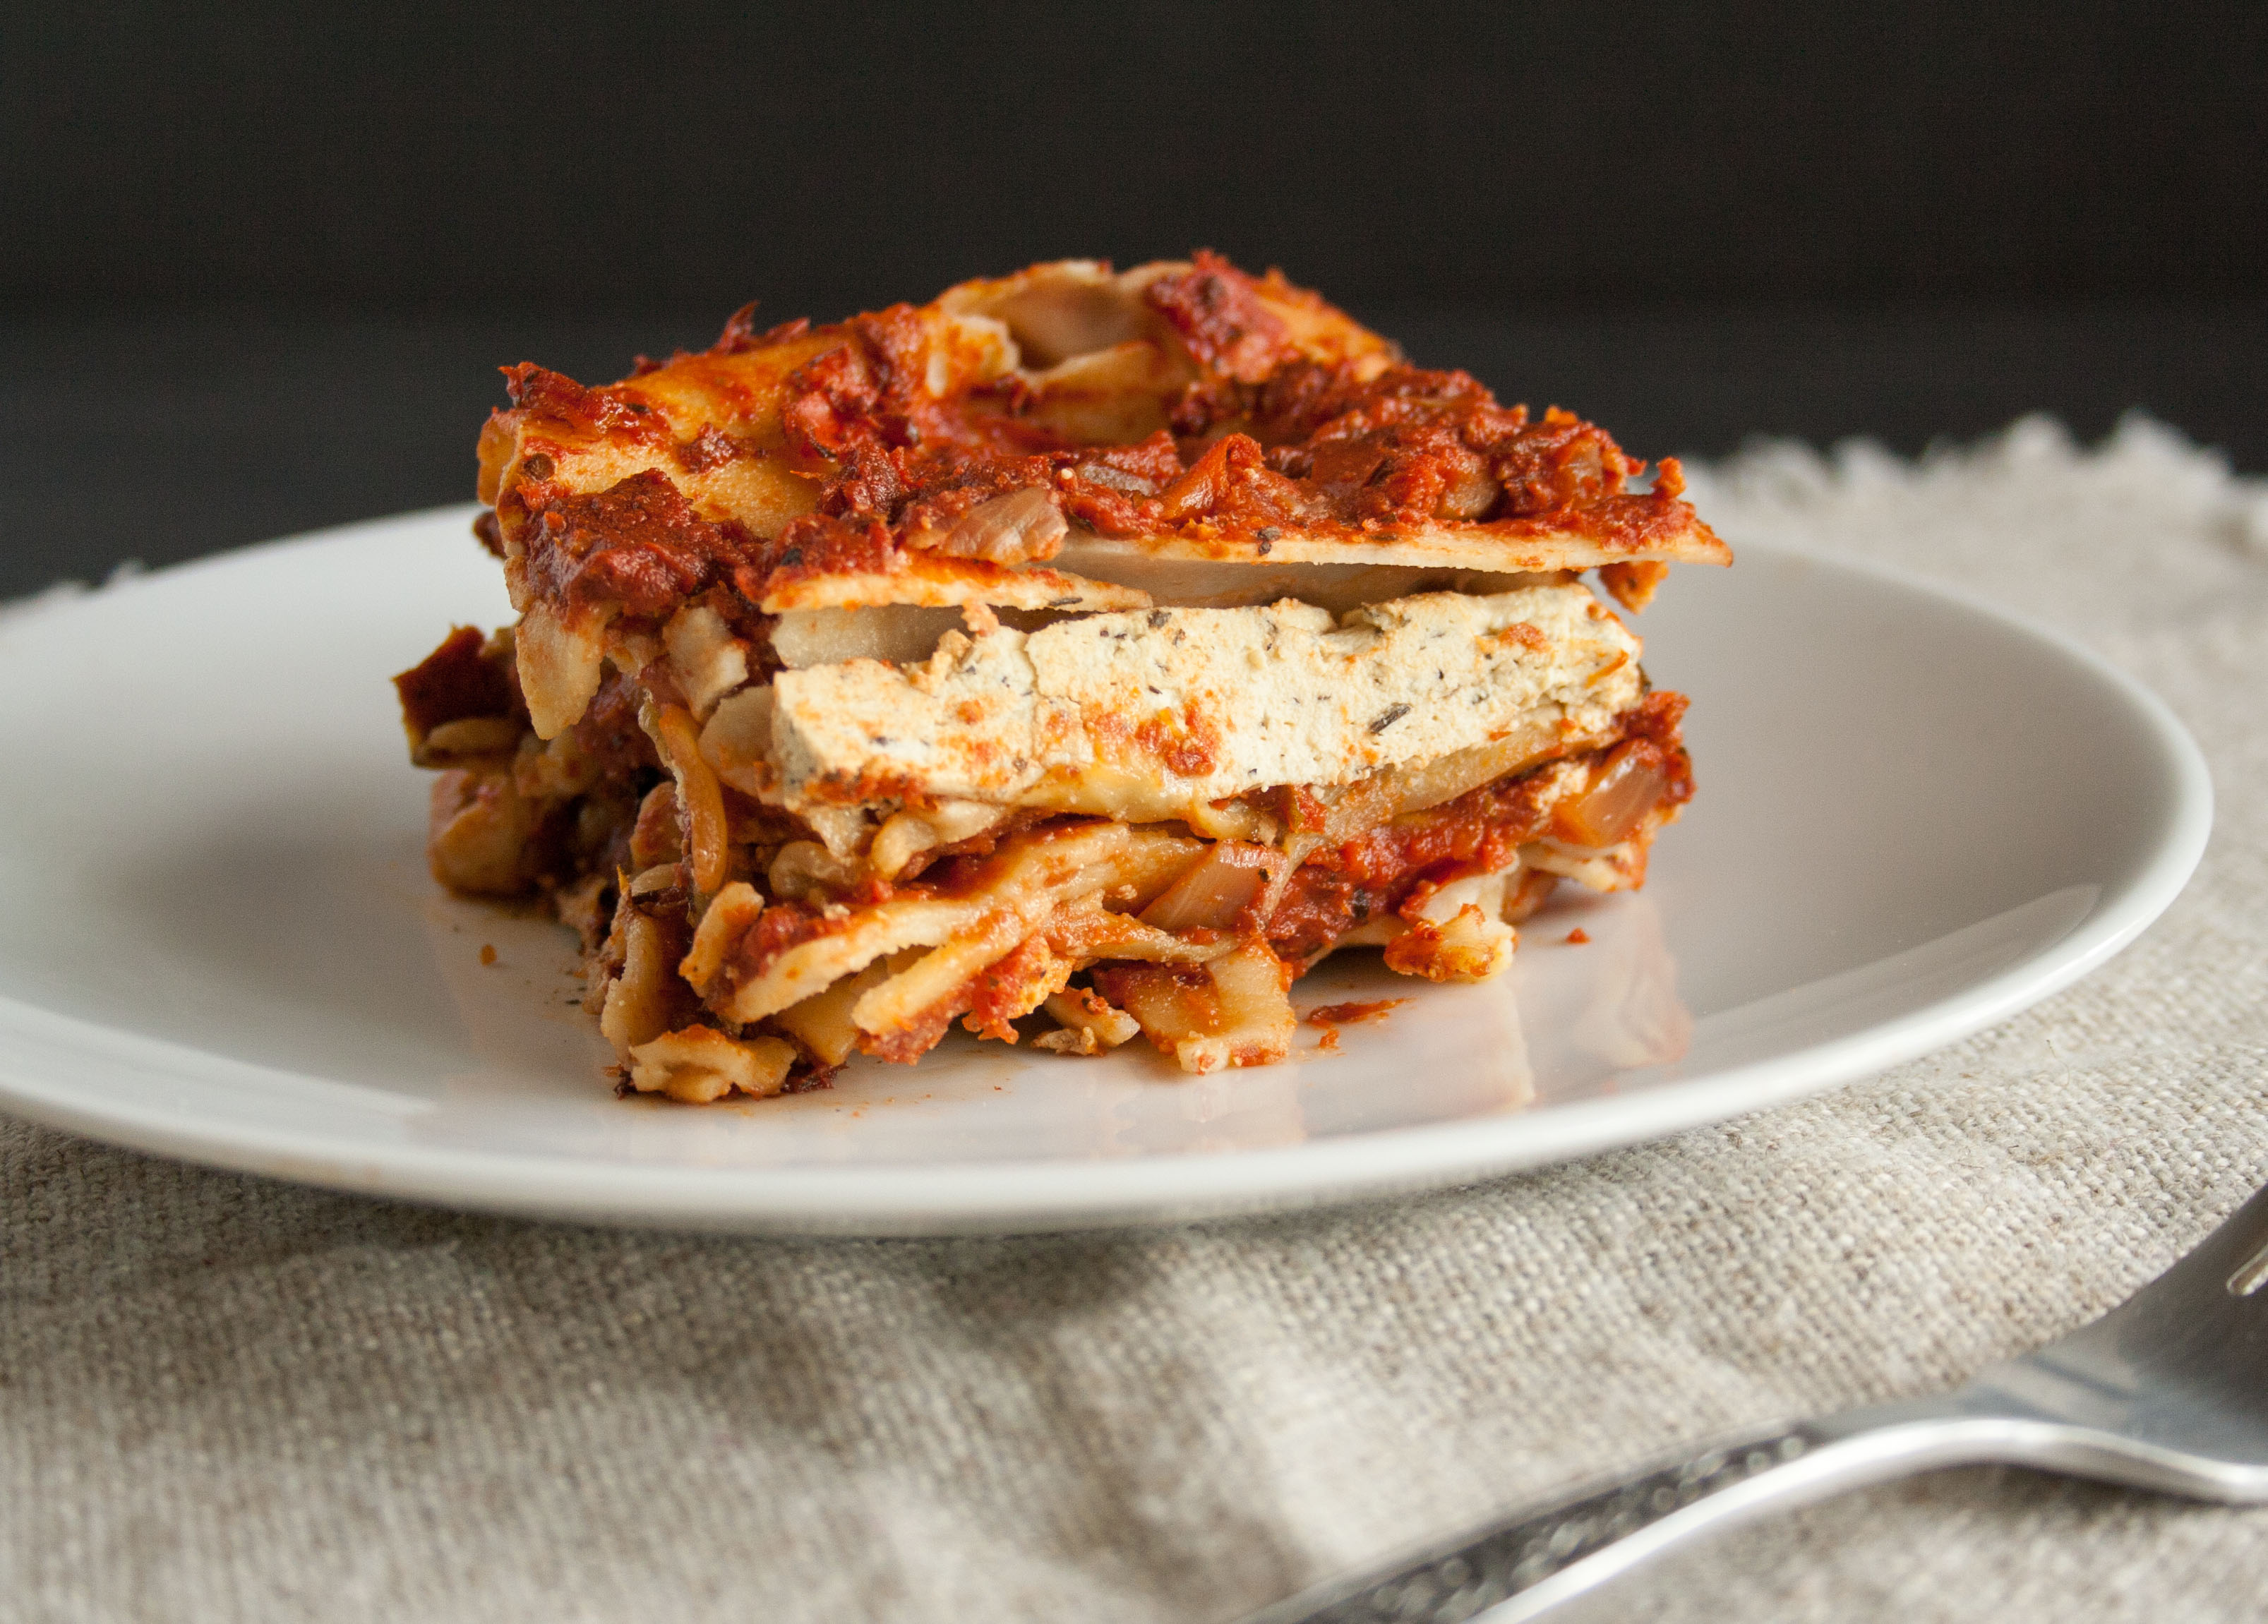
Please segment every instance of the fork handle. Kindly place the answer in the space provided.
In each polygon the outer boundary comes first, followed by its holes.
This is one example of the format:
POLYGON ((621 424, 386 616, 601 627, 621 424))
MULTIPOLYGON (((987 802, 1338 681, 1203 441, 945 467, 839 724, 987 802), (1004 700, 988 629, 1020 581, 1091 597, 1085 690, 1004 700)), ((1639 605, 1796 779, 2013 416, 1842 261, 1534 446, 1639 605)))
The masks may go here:
POLYGON ((1587 1488, 1403 1562, 1305 1593, 1248 1619, 1244 1624, 1460 1624, 1485 1616, 1488 1624, 1530 1619, 1673 1544, 1769 1510, 1785 1509, 1847 1489, 1923 1470, 2005 1458, 2007 1437, 2002 1424, 1934 1399, 1880 1407, 1729 1440, 1603 1485, 1587 1488))

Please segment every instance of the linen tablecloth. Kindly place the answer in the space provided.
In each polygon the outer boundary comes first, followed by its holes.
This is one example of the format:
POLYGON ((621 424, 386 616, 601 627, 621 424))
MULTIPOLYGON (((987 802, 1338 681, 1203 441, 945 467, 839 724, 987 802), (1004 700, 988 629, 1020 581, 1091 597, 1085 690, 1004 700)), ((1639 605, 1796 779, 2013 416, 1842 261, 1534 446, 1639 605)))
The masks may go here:
MULTIPOLYGON (((1344 1566, 1458 1527, 1554 1485, 1721 1430, 1948 1385, 2100 1312, 2174 1260, 2268 1174, 2268 494, 2164 429, 2133 421, 2094 452, 2031 420, 1984 445, 1904 463, 1876 451, 1764 447, 1695 478, 1697 500, 1730 538, 1793 538, 1950 579, 2072 632, 2163 694, 2203 743, 2220 795, 2216 834, 2190 890, 2137 945, 2071 991, 1955 1047, 1808 1102, 1535 1175, 1386 1205, 1153 1232, 934 1243, 826 1243, 602 1232, 424 1210, 202 1171, 0 1121, 0 1619, 1222 1620, 1344 1566)), ((2014 1473, 1973 1469, 1855 1495, 1727 1538, 1599 1596, 1587 1617, 1638 1620, 2241 1620, 2268 1611, 2268 1512, 2204 1508, 2014 1473)))

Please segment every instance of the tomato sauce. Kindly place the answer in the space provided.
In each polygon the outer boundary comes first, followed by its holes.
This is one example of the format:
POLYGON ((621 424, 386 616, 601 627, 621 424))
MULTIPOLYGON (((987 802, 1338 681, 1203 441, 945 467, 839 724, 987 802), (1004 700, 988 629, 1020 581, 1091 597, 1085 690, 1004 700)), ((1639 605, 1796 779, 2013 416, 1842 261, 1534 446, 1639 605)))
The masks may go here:
MULTIPOLYGON (((680 466, 697 473, 746 454, 777 454, 818 485, 816 506, 768 540, 697 518, 658 470, 592 496, 549 490, 541 454, 524 463, 520 498, 534 520, 536 590, 578 599, 618 595, 630 614, 655 614, 676 594, 728 580, 752 603, 805 576, 885 569, 912 536, 945 530, 976 503, 1017 489, 1044 489, 1069 521, 1107 538, 1188 537, 1225 552, 1265 555, 1286 528, 1322 541, 1392 542, 1410 528, 1455 523, 1462 534, 1510 543, 1572 536, 1613 552, 1638 552, 1682 536, 1693 524, 1677 463, 1665 459, 1647 492, 1627 489, 1646 468, 1601 429, 1565 410, 1502 405, 1467 372, 1380 364, 1376 354, 1326 363, 1302 352, 1274 305, 1327 309, 1316 296, 1201 252, 1189 268, 1155 277, 1140 297, 1179 337, 1198 372, 1168 407, 1169 429, 1123 445, 1082 443, 1035 416, 1032 386, 1018 374, 931 392, 933 329, 917 308, 902 304, 816 331, 801 320, 755 334, 750 311, 738 312, 711 355, 732 356, 780 344, 830 341, 777 385, 783 447, 760 452, 712 430, 675 445, 659 412, 631 393, 589 387, 528 363, 506 371, 520 410, 597 437, 668 447, 680 466)), ((1626 572, 1615 584, 1626 600, 1650 592, 1652 575, 1626 572)))

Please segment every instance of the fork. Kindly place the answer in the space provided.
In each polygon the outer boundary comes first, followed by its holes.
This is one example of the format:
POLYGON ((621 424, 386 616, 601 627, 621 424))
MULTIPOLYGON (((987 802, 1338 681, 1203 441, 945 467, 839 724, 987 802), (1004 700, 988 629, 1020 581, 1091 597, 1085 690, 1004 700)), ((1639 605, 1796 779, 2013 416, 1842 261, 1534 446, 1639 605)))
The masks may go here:
POLYGON ((1913 1473, 1962 1465, 2005 1463, 2223 1503, 2268 1501, 2268 1194, 2264 1188, 2195 1249, 2117 1309, 2035 1352, 1988 1368, 1965 1385, 1942 1394, 1847 1410, 1819 1420, 1756 1432, 1573 1491, 1360 1576, 1333 1581, 1248 1618, 1243 1624, 1507 1624, 1534 1617, 1683 1540, 1774 1510, 1913 1473))

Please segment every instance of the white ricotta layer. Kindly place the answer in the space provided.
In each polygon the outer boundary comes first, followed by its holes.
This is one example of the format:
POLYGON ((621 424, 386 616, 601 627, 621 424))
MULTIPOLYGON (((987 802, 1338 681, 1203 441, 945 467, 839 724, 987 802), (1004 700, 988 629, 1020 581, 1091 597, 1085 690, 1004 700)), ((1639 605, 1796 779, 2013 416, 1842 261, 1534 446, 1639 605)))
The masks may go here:
POLYGON ((927 662, 901 665, 863 658, 777 674, 770 752, 776 792, 787 805, 866 804, 919 796, 1139 819, 1278 784, 1336 784, 1488 742, 1553 715, 1567 732, 1600 733, 1639 699, 1638 641, 1580 584, 1568 583, 1483 596, 1435 592, 1375 604, 1339 616, 1295 600, 1246 608, 1175 608, 1092 615, 1026 633, 1005 628, 946 636, 927 662))

